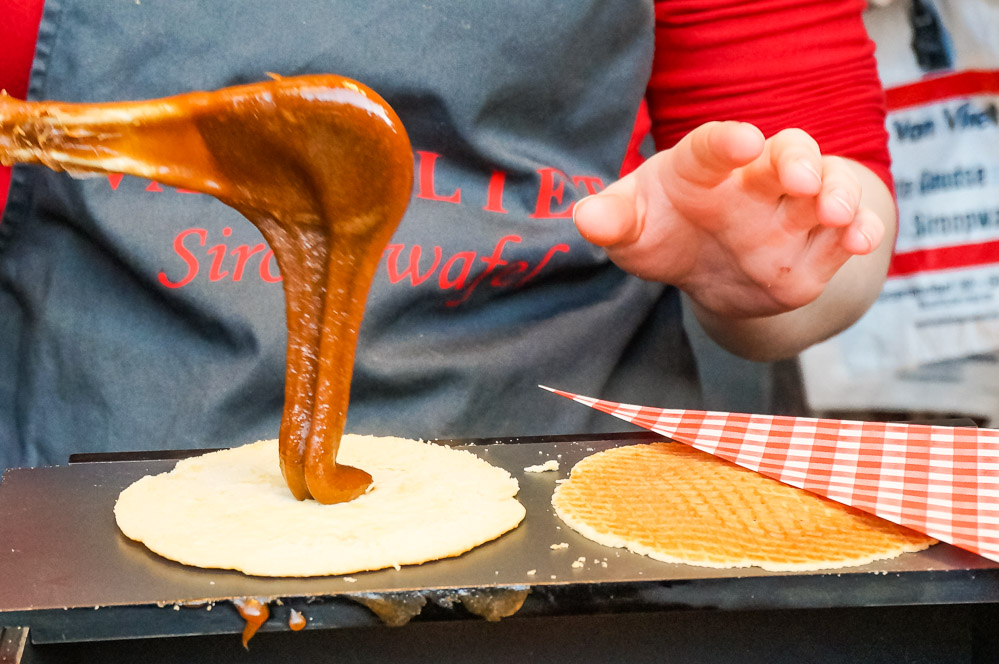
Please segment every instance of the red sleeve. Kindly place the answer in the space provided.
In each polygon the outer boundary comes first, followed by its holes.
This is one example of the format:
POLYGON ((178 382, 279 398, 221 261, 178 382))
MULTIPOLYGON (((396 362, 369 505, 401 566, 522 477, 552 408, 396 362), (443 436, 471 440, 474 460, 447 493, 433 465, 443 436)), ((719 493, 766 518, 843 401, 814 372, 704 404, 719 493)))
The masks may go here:
MULTIPOLYGON (((10 96, 24 99, 27 92, 29 77, 44 0, 4 0, 4 6, 0 14, 0 40, 3 55, 0 59, 0 90, 5 90, 10 96)), ((0 165, 0 214, 4 207, 9 186, 11 169, 0 165)))
POLYGON ((784 128, 799 127, 815 137, 824 153, 852 158, 866 165, 892 187, 885 121, 884 95, 877 73, 873 42, 869 39, 861 18, 867 0, 658 0, 656 6, 656 48, 648 95, 653 135, 659 149, 670 147, 692 129, 710 120, 739 120, 756 124, 768 137, 784 128))

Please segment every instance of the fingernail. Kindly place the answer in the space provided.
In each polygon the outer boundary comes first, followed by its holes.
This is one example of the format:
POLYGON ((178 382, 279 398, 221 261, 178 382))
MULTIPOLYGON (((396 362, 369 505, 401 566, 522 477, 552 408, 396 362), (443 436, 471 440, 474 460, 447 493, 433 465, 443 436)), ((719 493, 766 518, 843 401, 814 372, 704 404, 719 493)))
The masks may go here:
POLYGON ((873 239, 870 235, 866 230, 861 230, 861 234, 866 241, 867 245, 867 251, 868 253, 873 250, 875 244, 873 239))
POLYGON ((576 221, 576 216, 581 206, 588 201, 594 196, 588 195, 574 204, 572 210, 572 217, 574 224, 576 221))
POLYGON ((841 191, 838 190, 831 192, 830 196, 846 210, 851 213, 855 211, 852 203, 846 195, 841 191))
POLYGON ((821 184, 821 177, 819 173, 810 161, 806 160, 800 160, 799 163, 805 170, 809 172, 813 179, 815 183, 821 184))

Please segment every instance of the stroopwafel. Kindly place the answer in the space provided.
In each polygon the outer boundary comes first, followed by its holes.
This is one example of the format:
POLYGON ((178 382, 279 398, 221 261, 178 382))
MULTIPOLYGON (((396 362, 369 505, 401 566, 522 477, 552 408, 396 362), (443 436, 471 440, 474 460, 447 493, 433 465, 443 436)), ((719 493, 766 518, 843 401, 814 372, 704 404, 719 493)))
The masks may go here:
POLYGON ((679 443, 655 443, 614 448, 585 458, 572 469, 570 478, 556 489, 552 501, 556 513, 567 525, 586 537, 606 546, 621 547, 663 561, 722 568, 757 566, 770 571, 791 571, 829 569, 863 564, 927 548, 936 541, 914 531, 772 479, 679 443))

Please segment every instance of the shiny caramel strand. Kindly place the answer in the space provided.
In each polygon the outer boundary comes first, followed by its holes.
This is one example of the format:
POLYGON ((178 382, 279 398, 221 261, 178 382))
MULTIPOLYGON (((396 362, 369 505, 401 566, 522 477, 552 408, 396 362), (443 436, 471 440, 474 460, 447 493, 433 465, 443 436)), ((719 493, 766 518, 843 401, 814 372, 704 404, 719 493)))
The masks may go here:
POLYGON ((269 617, 270 614, 268 605, 255 598, 249 597, 245 598, 238 598, 231 600, 245 623, 244 629, 242 633, 242 643, 244 648, 248 650, 248 644, 250 640, 269 617))
POLYGON ((396 114, 375 92, 356 82, 332 74, 275 79, 211 92, 194 92, 155 100, 84 104, 21 101, 0 94, 0 164, 36 163, 73 173, 125 173, 156 180, 166 185, 206 193, 237 210, 258 227, 275 254, 283 279, 288 331, 285 401, 279 437, 281 470, 291 491, 299 501, 310 497, 327 504, 350 500, 366 491, 372 479, 365 471, 335 462, 345 424, 357 337, 366 299, 380 256, 407 207, 412 181, 412 154, 407 136, 396 114))

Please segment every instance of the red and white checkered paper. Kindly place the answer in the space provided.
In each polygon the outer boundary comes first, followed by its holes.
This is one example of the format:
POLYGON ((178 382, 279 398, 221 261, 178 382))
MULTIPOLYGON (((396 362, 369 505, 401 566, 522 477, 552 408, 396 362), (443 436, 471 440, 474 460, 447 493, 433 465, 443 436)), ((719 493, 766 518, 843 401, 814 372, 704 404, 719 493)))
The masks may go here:
POLYGON ((895 423, 871 422, 706 411, 661 409, 606 401, 541 386, 545 389, 785 483, 873 514, 999 562, 999 430, 895 423))

